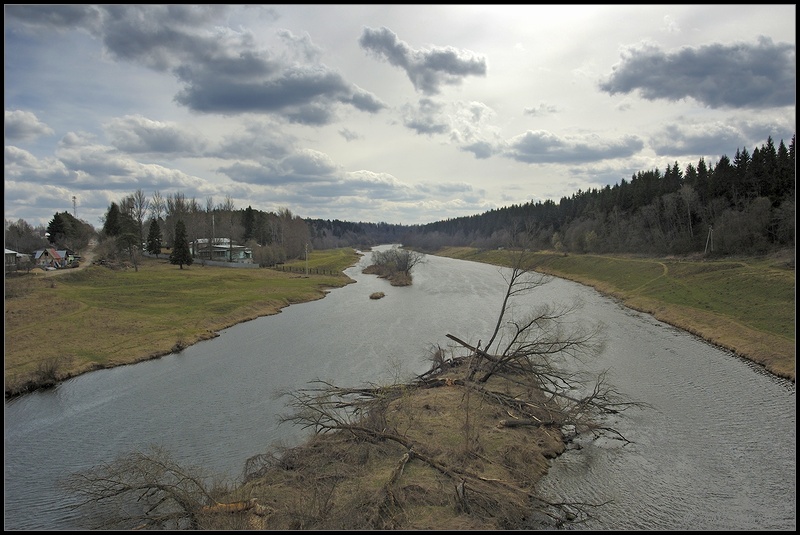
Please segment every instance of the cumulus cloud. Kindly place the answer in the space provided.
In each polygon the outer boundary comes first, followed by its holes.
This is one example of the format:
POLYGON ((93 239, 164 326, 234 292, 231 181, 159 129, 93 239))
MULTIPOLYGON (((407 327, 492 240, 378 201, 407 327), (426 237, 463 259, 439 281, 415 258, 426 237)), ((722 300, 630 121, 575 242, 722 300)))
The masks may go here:
POLYGON ((686 98, 692 98, 709 108, 752 108, 757 109, 788 106, 794 106, 796 102, 796 59, 795 46, 787 43, 774 44, 770 38, 760 38, 757 43, 714 44, 696 47, 684 47, 672 52, 665 52, 653 45, 646 44, 630 47, 623 51, 621 61, 612 68, 612 73, 599 83, 599 89, 612 95, 619 93, 627 94, 637 90, 643 99, 676 101, 686 98))
POLYGON ((648 143, 658 156, 678 156, 690 154, 709 157, 715 159, 724 154, 729 154, 740 148, 752 148, 762 144, 771 136, 776 147, 782 139, 787 146, 795 131, 792 123, 782 124, 765 121, 738 121, 722 122, 723 121, 691 123, 681 122, 666 125, 649 136, 648 143))
POLYGON ((5 146, 4 155, 4 175, 5 181, 27 181, 33 183, 45 183, 50 182, 61 184, 70 181, 70 173, 62 163, 53 158, 39 159, 26 150, 12 146, 5 146))
POLYGON ((486 159, 495 154, 495 147, 490 143, 486 141, 477 141, 461 146, 460 150, 471 153, 478 159, 486 159))
POLYGON ((529 131, 510 139, 504 156, 518 161, 534 164, 554 163, 567 164, 585 163, 614 158, 629 157, 640 151, 644 145, 642 141, 635 136, 626 136, 619 140, 606 140, 597 135, 578 136, 558 136, 546 131, 529 131))
POLYGON ((23 141, 27 141, 35 139, 41 136, 53 135, 54 131, 48 126, 39 120, 36 115, 30 112, 18 110, 6 110, 5 114, 4 133, 6 140, 23 141))
POLYGON ((648 143, 658 156, 667 156, 687 154, 694 154, 718 156, 734 147, 739 147, 743 139, 741 132, 735 126, 725 123, 717 122, 698 125, 672 124, 667 125, 648 138, 648 143))
POLYGON ((403 124, 408 128, 420 134, 439 134, 448 132, 450 128, 449 119, 444 113, 445 106, 428 98, 421 98, 416 108, 410 105, 404 106, 402 110, 403 124))
POLYGON ((531 107, 527 107, 523 110, 526 115, 537 116, 543 116, 552 114, 556 113, 560 110, 556 105, 540 102, 537 106, 531 107))
POLYGON ((175 96, 176 102, 194 111, 226 115, 250 113, 273 114, 293 123, 309 125, 326 125, 336 120, 336 106, 350 106, 366 113, 376 113, 387 107, 377 97, 345 80, 343 76, 320 62, 321 50, 312 43, 308 35, 297 37, 283 29, 278 35, 290 50, 284 55, 259 48, 252 33, 217 26, 212 30, 203 29, 206 24, 220 21, 227 7, 211 5, 182 6, 178 5, 122 5, 94 6, 36 6, 34 10, 15 5, 5 13, 32 31, 45 28, 82 29, 102 40, 107 55, 118 60, 135 63, 156 71, 172 73, 183 86, 175 96))
POLYGON ((290 154, 281 160, 265 161, 255 164, 237 162, 231 165, 222 167, 218 170, 237 182, 265 185, 276 185, 284 183, 291 185, 302 183, 326 182, 338 179, 343 174, 340 168, 327 154, 311 149, 300 149, 290 154))
POLYGON ((57 147, 56 156, 58 161, 69 173, 71 185, 85 189, 128 190, 142 188, 164 189, 173 188, 183 189, 188 188, 194 189, 202 179, 187 174, 181 171, 154 164, 143 164, 132 157, 121 153, 115 147, 94 143, 91 135, 73 132, 64 136, 57 147))
POLYGON ((185 155, 196 156, 204 150, 205 142, 200 136, 189 132, 175 124, 155 121, 136 115, 138 116, 126 116, 115 119, 105 127, 113 145, 120 150, 133 153, 162 153, 176 156, 185 155))
POLYGON ((319 62, 323 54, 323 50, 312 42, 310 35, 306 33, 298 37, 288 30, 283 29, 277 31, 277 35, 287 43, 289 50, 293 52, 298 56, 300 60, 310 63, 319 62))
POLYGON ((427 95, 439 94, 443 85, 458 85, 468 76, 485 76, 487 71, 486 59, 470 51, 457 49, 453 47, 433 47, 426 49, 413 49, 406 43, 398 39, 397 35, 385 26, 378 29, 365 28, 359 41, 361 47, 379 59, 383 59, 392 65, 404 69, 415 89, 427 95))
POLYGON ((291 153, 296 140, 291 136, 279 130, 272 123, 257 121, 246 122, 242 130, 230 135, 225 136, 219 146, 208 151, 207 155, 225 159, 240 159, 269 160, 281 159, 291 153))

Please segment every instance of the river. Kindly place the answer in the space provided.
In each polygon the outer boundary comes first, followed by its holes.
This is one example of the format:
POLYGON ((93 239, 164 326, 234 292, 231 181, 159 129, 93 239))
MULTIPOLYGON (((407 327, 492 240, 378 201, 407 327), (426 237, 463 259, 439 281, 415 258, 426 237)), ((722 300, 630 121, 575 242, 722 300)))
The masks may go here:
MULTIPOLYGON (((392 287, 384 280, 360 273, 369 256, 345 272, 358 282, 331 291, 323 300, 289 306, 277 314, 224 329, 218 337, 157 360, 84 374, 47 391, 32 393, 5 403, 4 529, 73 529, 79 525, 70 508, 75 498, 61 492, 56 482, 66 475, 157 444, 166 448, 178 462, 202 466, 233 479, 240 477, 246 459, 276 445, 295 445, 305 434, 277 420, 287 410, 284 394, 319 378, 345 386, 401 380, 428 369, 427 352, 433 344, 449 346, 448 333, 474 344, 491 333, 506 286, 502 270, 489 265, 431 256, 415 267, 411 287, 392 287), (383 299, 369 299, 370 293, 385 292, 383 299)), ((608 381, 623 394, 649 407, 621 413, 611 423, 633 442, 622 447, 619 441, 580 439, 582 449, 569 451, 555 460, 539 489, 547 498, 607 504, 594 510, 582 529, 671 529, 794 530, 796 526, 796 409, 794 384, 682 331, 631 310, 585 286, 555 278, 519 304, 527 307, 539 302, 581 302, 580 321, 602 324, 607 342, 604 350, 589 366, 595 371, 608 370, 608 381)))

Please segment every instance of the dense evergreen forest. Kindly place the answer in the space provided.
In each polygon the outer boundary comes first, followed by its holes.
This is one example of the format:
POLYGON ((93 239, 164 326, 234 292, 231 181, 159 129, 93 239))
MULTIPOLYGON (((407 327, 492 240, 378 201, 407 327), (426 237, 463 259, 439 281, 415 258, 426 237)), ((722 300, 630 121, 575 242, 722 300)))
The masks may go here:
POLYGON ((322 247, 358 243, 358 238, 375 243, 393 241, 431 251, 446 245, 492 248, 506 246, 521 235, 532 248, 579 253, 638 253, 659 255, 704 253, 709 254, 763 254, 776 249, 795 246, 795 139, 794 135, 788 147, 781 141, 776 147, 771 137, 751 154, 745 148, 737 149, 733 160, 724 154, 714 166, 701 159, 682 168, 677 162, 663 170, 641 171, 613 186, 578 192, 559 201, 532 202, 496 209, 482 214, 409 227, 333 221, 308 220, 314 242, 322 247))
MULTIPOLYGON (((782 139, 776 147, 771 137, 751 153, 745 148, 737 149, 733 160, 724 154, 715 165, 701 159, 682 168, 677 161, 663 170, 641 171, 615 185, 576 193, 559 201, 532 202, 495 209, 482 214, 445 220, 422 225, 406 225, 303 218, 284 208, 275 213, 251 208, 236 208, 230 197, 217 204, 210 197, 202 204, 179 193, 163 196, 157 191, 149 198, 140 189, 109 206, 99 237, 104 255, 133 259, 147 238, 147 249, 173 246, 176 221, 183 221, 189 242, 222 238, 251 247, 255 263, 267 266, 303 256, 308 248, 367 247, 383 243, 398 243, 432 252, 443 246, 504 247, 523 242, 530 248, 577 253, 632 253, 658 255, 758 255, 795 245, 795 135, 787 147, 782 139)), ((78 250, 94 235, 92 226, 65 213, 57 213, 46 229, 33 228, 23 220, 5 223, 6 246, 27 254, 44 245, 64 246, 78 250)))

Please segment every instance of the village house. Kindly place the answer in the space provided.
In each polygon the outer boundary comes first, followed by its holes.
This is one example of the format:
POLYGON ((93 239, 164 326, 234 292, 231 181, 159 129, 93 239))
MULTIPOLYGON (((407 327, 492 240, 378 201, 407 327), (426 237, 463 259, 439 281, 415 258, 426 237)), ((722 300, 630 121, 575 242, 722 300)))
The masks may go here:
POLYGON ((192 256, 201 260, 208 260, 224 262, 247 263, 253 263, 253 257, 252 250, 248 247, 231 242, 229 238, 215 238, 209 246, 209 239, 197 239, 190 243, 190 248, 192 256))
POLYGON ((54 248, 47 248, 45 249, 41 249, 34 252, 34 262, 35 266, 43 269, 52 268, 58 268, 62 267, 63 259, 54 248))
POLYGON ((18 260, 18 256, 21 253, 5 248, 5 273, 13 272, 17 270, 19 265, 18 260))

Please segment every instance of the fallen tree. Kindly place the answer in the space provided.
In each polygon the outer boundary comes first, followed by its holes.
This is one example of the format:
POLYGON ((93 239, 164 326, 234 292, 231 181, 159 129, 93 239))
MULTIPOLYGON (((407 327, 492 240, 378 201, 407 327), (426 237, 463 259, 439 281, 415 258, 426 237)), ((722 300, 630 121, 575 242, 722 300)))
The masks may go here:
POLYGON ((573 322, 574 307, 541 306, 529 311, 513 307, 514 298, 536 290, 550 279, 534 272, 521 252, 518 266, 504 272, 508 284, 495 327, 486 344, 471 345, 458 336, 447 334, 454 346, 431 346, 429 371, 407 381, 347 388, 319 380, 298 391, 287 392, 289 412, 280 420, 314 432, 309 441, 297 447, 273 450, 249 458, 240 484, 223 492, 209 491, 203 479, 168 463, 140 458, 113 471, 91 472, 73 480, 75 490, 84 490, 85 504, 97 508, 113 498, 110 513, 119 523, 121 514, 129 514, 128 524, 151 527, 197 529, 395 529, 525 529, 582 523, 600 503, 551 502, 536 494, 536 484, 547 472, 550 460, 563 453, 577 434, 608 435, 624 444, 628 441, 601 417, 636 406, 605 383, 605 374, 587 378, 569 361, 593 357, 603 345, 599 327, 573 322), (139 505, 122 507, 119 501, 135 499, 139 505))

